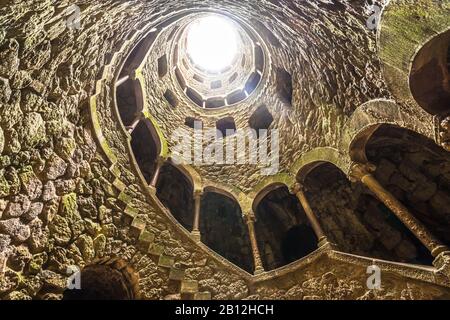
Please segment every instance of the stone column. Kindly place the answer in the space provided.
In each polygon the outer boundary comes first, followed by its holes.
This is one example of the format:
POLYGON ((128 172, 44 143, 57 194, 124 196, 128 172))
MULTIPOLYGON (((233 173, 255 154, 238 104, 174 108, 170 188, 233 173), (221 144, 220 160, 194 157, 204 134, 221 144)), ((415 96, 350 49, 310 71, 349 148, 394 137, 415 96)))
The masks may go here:
POLYGON ((4 274, 6 270, 6 266, 7 258, 6 253, 2 253, 4 252, 0 253, 0 275, 4 275, 4 274))
POLYGON ((442 119, 438 125, 439 129, 439 141, 441 145, 446 151, 450 151, 450 116, 445 117, 447 118, 442 119))
POLYGON ((202 192, 200 191, 195 191, 194 194, 194 214, 193 229, 191 233, 195 240, 199 242, 201 239, 201 233, 199 228, 200 224, 200 218, 201 200, 202 192))
POLYGON ((379 183, 371 173, 375 170, 375 165, 367 164, 354 163, 351 168, 350 177, 353 181, 360 181, 372 191, 378 199, 386 205, 397 217, 430 251, 433 257, 437 257, 441 253, 449 250, 446 246, 441 243, 438 239, 434 237, 420 221, 412 215, 406 207, 401 203, 388 191, 379 183))
POLYGON ((303 208, 307 218, 309 221, 317 237, 318 241, 318 246, 320 247, 329 243, 326 236, 316 216, 311 208, 309 203, 304 192, 305 190, 304 186, 299 183, 295 183, 291 190, 292 193, 296 195, 303 208))
POLYGON ((131 76, 127 75, 123 77, 118 79, 116 83, 116 87, 118 87, 124 83, 131 78, 129 77, 131 76))
POLYGON ((164 159, 162 158, 158 158, 156 162, 156 168, 149 187, 156 188, 157 183, 159 178, 160 171, 164 163, 164 159))
POLYGON ((253 256, 255 269, 254 272, 255 275, 265 272, 260 255, 259 249, 258 247, 254 224, 255 222, 255 216, 252 214, 248 214, 243 218, 247 221, 246 222, 248 229, 251 244, 252 250, 252 254, 253 256))

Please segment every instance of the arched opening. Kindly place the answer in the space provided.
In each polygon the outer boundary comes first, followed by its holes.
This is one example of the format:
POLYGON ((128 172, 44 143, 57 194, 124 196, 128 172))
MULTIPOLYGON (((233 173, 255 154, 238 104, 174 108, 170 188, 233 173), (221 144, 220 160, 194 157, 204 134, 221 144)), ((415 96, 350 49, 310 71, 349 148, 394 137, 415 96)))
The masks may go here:
POLYGON ((167 73, 168 72, 168 68, 167 57, 165 53, 164 55, 159 58, 158 61, 158 72, 159 78, 163 78, 167 73))
POLYGON ((305 256, 316 249, 318 240, 308 221, 300 204, 295 196, 291 194, 286 186, 283 186, 271 191, 266 195, 262 199, 256 206, 256 216, 255 231, 261 256, 265 270, 272 270, 288 264, 305 256))
POLYGON ((261 35, 263 35, 266 40, 273 46, 276 47, 280 47, 281 45, 278 39, 273 33, 273 32, 266 27, 261 21, 252 20, 252 23, 261 35))
POLYGON ((178 106, 179 102, 178 98, 175 95, 170 89, 167 89, 165 93, 164 92, 164 97, 166 100, 170 105, 170 106, 174 108, 178 106))
POLYGON ((156 166, 156 160, 160 150, 159 145, 156 141, 155 136, 156 134, 153 127, 148 120, 141 120, 132 132, 131 137, 131 145, 134 155, 136 161, 147 183, 150 183, 154 173, 156 166))
POLYGON ((215 98, 210 98, 206 100, 205 105, 206 108, 212 108, 210 109, 216 108, 220 108, 225 106, 226 104, 225 99, 220 97, 213 97, 215 98))
POLYGON ((265 105, 261 105, 252 115, 249 120, 249 124, 252 129, 256 130, 257 137, 259 137, 259 130, 267 130, 270 126, 274 120, 272 115, 268 109, 265 105))
POLYGON ((176 78, 180 86, 183 90, 186 88, 186 82, 179 68, 176 68, 175 73, 176 78))
POLYGON ((245 92, 249 95, 256 89, 261 79, 261 75, 258 73, 256 72, 251 74, 245 85, 245 92))
MULTIPOLYGON (((262 48, 258 45, 256 45, 255 48, 255 68, 260 72, 262 72, 264 68, 264 53, 262 48)), ((245 64, 245 60, 243 60, 244 65, 245 64)))
POLYGON ((204 78, 197 74, 194 74, 193 77, 193 79, 200 83, 202 83, 206 80, 204 78))
POLYGON ((190 231, 192 230, 194 215, 193 187, 191 181, 178 169, 174 166, 168 163, 167 163, 162 166, 156 188, 157 192, 156 195, 165 207, 169 209, 171 213, 183 227, 190 231))
POLYGON ((400 262, 427 264, 431 263, 432 258, 426 254, 427 250, 389 209, 373 196, 371 192, 360 183, 352 184, 341 170, 330 163, 322 163, 311 170, 305 178, 306 196, 328 239, 341 251, 368 257, 400 262))
POLYGON ((296 260, 300 257, 304 257, 313 251, 317 248, 317 238, 312 228, 307 225, 303 224, 301 225, 293 226, 286 232, 282 240, 281 247, 282 254, 287 262, 292 262, 296 260))
POLYGON ((277 68, 276 70, 277 82, 277 92, 281 100, 289 105, 292 105, 293 87, 291 74, 284 69, 282 68, 277 68))
POLYGON ((216 108, 229 107, 248 98, 254 92, 265 76, 265 48, 253 30, 226 15, 205 12, 199 14, 183 27, 175 41, 180 63, 174 65, 173 72, 183 92, 189 99, 188 103, 192 102, 200 108, 216 108))
POLYGON ((107 265, 92 265, 84 268, 80 273, 80 289, 65 289, 63 296, 63 300, 132 300, 137 298, 133 289, 134 285, 131 281, 130 275, 126 273, 126 269, 119 270, 107 265))
POLYGON ((185 125, 193 129, 196 129, 197 126, 197 129, 203 128, 203 124, 202 120, 201 120, 197 118, 191 117, 187 117, 185 120, 185 125))
POLYGON ((117 87, 117 92, 116 96, 118 109, 123 125, 126 127, 132 124, 138 113, 138 109, 135 92, 134 84, 133 80, 128 80, 124 82, 124 83, 117 87))
POLYGON ((207 192, 203 197, 201 201, 200 228, 202 236, 202 242, 228 260, 250 273, 253 271, 253 264, 251 246, 247 227, 244 222, 239 204, 234 200, 221 194, 213 192, 207 192))
POLYGON ((412 131, 390 125, 383 125, 371 136, 366 146, 366 154, 368 159, 377 166, 375 176, 379 182, 399 200, 418 219, 424 224, 427 229, 446 245, 450 245, 450 154, 434 143, 434 141, 412 131))
POLYGON ((226 99, 227 103, 230 105, 234 104, 245 99, 247 97, 244 91, 242 90, 236 90, 228 95, 226 99))
POLYGON ((217 131, 218 129, 221 133, 223 138, 224 137, 234 134, 236 130, 236 126, 233 118, 231 117, 227 117, 217 121, 216 125, 217 131))
POLYGON ((218 80, 211 82, 211 86, 210 84, 211 89, 217 89, 222 87, 222 82, 221 80, 218 80))
POLYGON ((231 84, 237 79, 238 75, 238 74, 236 71, 229 79, 228 81, 230 85, 231 84))
POLYGON ((412 66, 410 77, 410 85, 411 91, 418 104, 428 112, 434 115, 447 116, 450 111, 450 74, 449 67, 450 59, 449 55, 450 47, 450 31, 437 36, 423 46, 414 59, 412 66))
POLYGON ((201 95, 193 89, 191 88, 187 88, 186 95, 196 104, 201 107, 203 107, 203 99, 201 95))

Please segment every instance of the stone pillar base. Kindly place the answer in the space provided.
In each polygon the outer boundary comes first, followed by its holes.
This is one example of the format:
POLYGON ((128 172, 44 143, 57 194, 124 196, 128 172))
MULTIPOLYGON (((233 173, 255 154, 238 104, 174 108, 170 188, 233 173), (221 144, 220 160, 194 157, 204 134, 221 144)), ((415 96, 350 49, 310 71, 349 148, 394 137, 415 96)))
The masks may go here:
POLYGON ((265 272, 264 268, 260 267, 257 267, 254 272, 254 275, 258 275, 263 273, 265 272))
POLYGON ((433 264, 438 270, 438 272, 444 275, 448 278, 450 279, 450 251, 440 253, 433 262, 433 264))
POLYGON ((450 285, 450 251, 440 253, 435 259, 434 258, 433 265, 437 270, 436 274, 438 278, 441 278, 440 282, 446 282, 449 287, 450 285))
POLYGON ((201 235, 200 231, 192 231, 191 234, 192 238, 197 242, 201 242, 201 235))
POLYGON ((337 245, 333 243, 328 241, 327 237, 323 237, 319 239, 318 244, 318 248, 322 248, 322 247, 329 250, 335 250, 337 249, 337 245))
POLYGON ((154 186, 150 185, 148 187, 150 192, 152 195, 156 195, 157 190, 156 189, 154 186))

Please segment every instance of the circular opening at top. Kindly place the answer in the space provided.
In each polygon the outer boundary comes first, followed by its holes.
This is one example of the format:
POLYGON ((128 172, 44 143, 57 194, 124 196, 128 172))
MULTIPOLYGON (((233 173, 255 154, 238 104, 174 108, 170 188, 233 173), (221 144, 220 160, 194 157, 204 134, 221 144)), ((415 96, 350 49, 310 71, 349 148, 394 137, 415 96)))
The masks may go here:
POLYGON ((234 24, 228 18, 218 15, 211 15, 201 18, 191 23, 187 32, 187 41, 186 48, 188 56, 195 65, 207 72, 215 73, 223 71, 232 65, 238 54, 238 32, 234 24))

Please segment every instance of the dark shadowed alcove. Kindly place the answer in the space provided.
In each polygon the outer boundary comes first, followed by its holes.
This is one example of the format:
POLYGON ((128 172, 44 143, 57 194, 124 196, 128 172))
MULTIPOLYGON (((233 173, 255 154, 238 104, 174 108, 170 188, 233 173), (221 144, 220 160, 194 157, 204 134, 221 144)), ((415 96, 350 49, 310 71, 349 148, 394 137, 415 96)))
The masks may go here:
POLYGON ((344 173, 335 166, 329 163, 324 163, 311 171, 306 178, 307 195, 315 214, 319 219, 323 229, 329 240, 336 244, 340 251, 392 261, 427 264, 431 262, 426 249, 397 218, 394 214, 377 199, 361 183, 351 184, 344 173))
POLYGON ((117 94, 116 96, 118 109, 122 122, 124 126, 128 126, 132 124, 133 120, 135 119, 138 112, 138 109, 136 100, 134 84, 132 80, 128 80, 124 82, 124 83, 117 87, 117 94))
POLYGON ((446 244, 450 245, 450 154, 429 139, 417 133, 401 128, 389 125, 383 125, 373 134, 366 147, 367 158, 378 166, 375 175, 378 181, 409 209, 408 210, 417 218, 440 240, 446 244))
POLYGON ((161 169, 161 170, 156 188, 157 190, 157 196, 163 204, 180 223, 185 228, 189 231, 192 230, 194 215, 193 187, 189 179, 177 168, 170 164, 166 163, 161 169))
POLYGON ((270 270, 277 268, 292 262, 305 256, 313 251, 317 248, 317 239, 297 199, 294 195, 290 194, 288 189, 284 186, 269 192, 259 203, 256 208, 256 213, 257 221, 255 225, 256 235, 261 256, 265 269, 270 270))
POLYGON ((148 120, 141 120, 133 131, 131 135, 132 136, 131 143, 132 150, 137 163, 147 183, 150 183, 154 173, 155 169, 157 156, 159 153, 159 148, 152 133, 152 129, 151 125, 148 120))
POLYGON ((216 122, 216 127, 221 133, 223 138, 224 137, 234 134, 236 130, 236 126, 233 118, 231 117, 228 117, 221 119, 216 122))
POLYGON ((282 68, 277 68, 276 72, 277 80, 277 92, 281 100, 286 103, 290 106, 292 105, 292 101, 293 89, 292 78, 291 74, 284 69, 282 68))
POLYGON ((449 55, 450 49, 450 30, 435 37, 423 46, 414 59, 412 66, 410 77, 410 86, 412 94, 421 107, 431 114, 445 116, 449 114, 450 110, 450 69, 449 71, 450 59, 449 55))
POLYGON ((92 265, 85 268, 80 272, 81 289, 65 289, 63 296, 63 300, 131 300, 136 298, 132 289, 132 285, 125 275, 120 271, 105 265, 92 265))
POLYGON ((202 236, 202 242, 212 249, 238 266, 250 273, 253 271, 253 261, 250 242, 247 227, 244 222, 239 204, 234 200, 221 194, 213 192, 208 192, 203 196, 201 204, 200 229, 202 236))
POLYGON ((270 126, 274 120, 272 115, 268 109, 265 105, 262 105, 258 107, 258 108, 252 115, 249 120, 249 124, 252 129, 256 130, 256 133, 259 138, 259 130, 267 130, 270 126))

